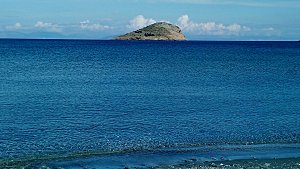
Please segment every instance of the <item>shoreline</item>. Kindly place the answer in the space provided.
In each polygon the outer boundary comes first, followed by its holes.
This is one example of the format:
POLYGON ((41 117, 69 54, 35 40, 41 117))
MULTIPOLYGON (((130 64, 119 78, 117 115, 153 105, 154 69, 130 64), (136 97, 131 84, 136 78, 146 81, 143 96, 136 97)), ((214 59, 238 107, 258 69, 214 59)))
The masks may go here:
MULTIPOLYGON (((69 165, 56 165, 52 163, 44 162, 26 164, 12 165, 5 165, 7 166, 0 165, 1 169, 96 169, 100 168, 131 169, 240 169, 244 168, 259 169, 300 169, 300 157, 295 158, 278 158, 268 159, 242 159, 234 160, 212 161, 208 161, 200 162, 195 159, 188 159, 178 162, 171 163, 165 164, 156 164, 149 166, 148 165, 142 166, 128 165, 112 166, 104 165, 106 166, 90 163, 84 162, 73 165, 67 166, 69 165)), ((66 160, 65 163, 69 163, 66 160)))
POLYGON ((84 169, 101 168, 111 168, 122 169, 128 166, 129 168, 152 169, 162 169, 173 168, 177 169, 200 168, 226 168, 233 169, 247 167, 254 167, 264 166, 265 163, 271 163, 267 166, 277 167, 288 166, 293 168, 292 166, 300 167, 300 144, 262 144, 260 145, 235 145, 213 146, 200 147, 180 148, 166 148, 153 150, 133 151, 106 152, 102 151, 71 153, 65 155, 33 157, 21 160, 13 159, 6 160, 0 159, 0 168, 7 169, 17 168, 27 169, 32 168, 67 169, 80 168, 84 169))

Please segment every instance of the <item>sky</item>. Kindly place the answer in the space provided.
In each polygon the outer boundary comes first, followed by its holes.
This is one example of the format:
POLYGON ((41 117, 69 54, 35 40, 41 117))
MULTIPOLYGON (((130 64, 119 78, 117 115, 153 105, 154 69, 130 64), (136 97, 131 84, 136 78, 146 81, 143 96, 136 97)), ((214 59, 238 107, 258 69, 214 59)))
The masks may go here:
POLYGON ((41 38, 86 39, 110 39, 114 37, 143 27, 153 23, 163 21, 178 25, 189 40, 300 40, 300 0, 0 0, 0 38, 41 38))

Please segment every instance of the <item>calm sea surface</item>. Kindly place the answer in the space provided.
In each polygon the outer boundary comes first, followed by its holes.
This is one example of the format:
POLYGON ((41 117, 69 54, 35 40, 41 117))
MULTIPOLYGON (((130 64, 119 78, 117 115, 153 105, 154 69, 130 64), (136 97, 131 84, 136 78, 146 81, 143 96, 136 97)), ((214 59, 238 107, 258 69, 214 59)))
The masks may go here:
POLYGON ((300 143, 300 43, 294 42, 202 42, 190 41, 182 42, 118 41, 43 40, 0 40, 0 158, 29 155, 101 150, 105 151, 154 149, 164 147, 189 147, 206 145, 245 144, 287 144, 300 143))

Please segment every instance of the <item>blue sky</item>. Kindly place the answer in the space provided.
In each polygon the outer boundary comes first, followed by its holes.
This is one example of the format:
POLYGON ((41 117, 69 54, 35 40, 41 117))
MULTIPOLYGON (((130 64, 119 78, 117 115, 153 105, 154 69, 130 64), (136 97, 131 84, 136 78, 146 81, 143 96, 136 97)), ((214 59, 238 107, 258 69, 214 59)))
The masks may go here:
POLYGON ((300 0, 108 0, 5 0, 1 0, 0 11, 0 38, 60 38, 83 39, 109 39, 113 37, 148 25, 155 22, 164 21, 179 25, 188 38, 192 40, 300 40, 300 0))

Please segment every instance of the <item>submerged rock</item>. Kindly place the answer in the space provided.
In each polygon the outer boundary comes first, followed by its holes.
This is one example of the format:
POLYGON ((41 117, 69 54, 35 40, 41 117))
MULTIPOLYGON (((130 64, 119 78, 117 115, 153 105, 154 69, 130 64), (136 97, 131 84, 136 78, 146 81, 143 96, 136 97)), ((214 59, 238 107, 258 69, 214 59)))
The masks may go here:
POLYGON ((164 22, 158 22, 138 30, 128 33, 124 35, 119 36, 113 39, 114 40, 186 40, 185 36, 183 35, 181 30, 178 26, 174 25, 164 22))

